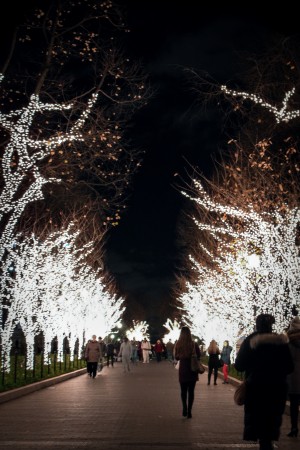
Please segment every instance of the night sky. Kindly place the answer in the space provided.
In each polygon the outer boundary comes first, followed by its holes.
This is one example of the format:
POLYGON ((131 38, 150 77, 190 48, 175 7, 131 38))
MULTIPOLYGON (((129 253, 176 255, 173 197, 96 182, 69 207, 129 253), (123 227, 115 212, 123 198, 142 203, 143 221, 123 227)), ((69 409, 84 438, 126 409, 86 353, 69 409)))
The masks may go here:
MULTIPOLYGON (((141 168, 134 177, 128 193, 127 208, 118 227, 113 228, 108 234, 106 245, 106 268, 114 278, 119 292, 126 300, 126 319, 144 320, 150 323, 150 333, 157 334, 164 332, 161 327, 168 317, 173 318, 177 316, 172 291, 176 281, 176 275, 182 268, 182 257, 176 244, 178 219, 186 201, 179 191, 178 186, 188 180, 188 176, 194 166, 200 172, 209 177, 213 169, 213 159, 226 143, 226 137, 223 133, 220 112, 210 108, 204 110, 192 87, 184 69, 204 70, 221 84, 233 79, 240 67, 244 52, 260 52, 274 35, 291 36, 298 30, 298 15, 288 2, 263 13, 252 1, 241 7, 229 6, 225 3, 220 7, 214 2, 205 2, 194 0, 119 0, 127 15, 125 20, 131 31, 123 42, 125 53, 132 59, 141 63, 148 76, 154 94, 146 106, 134 116, 127 136, 132 145, 145 151, 141 168)), ((6 27, 16 10, 11 1, 10 7, 1 18, 1 39, 8 33, 6 27)), ((24 2, 22 9, 28 8, 28 2, 24 2)))

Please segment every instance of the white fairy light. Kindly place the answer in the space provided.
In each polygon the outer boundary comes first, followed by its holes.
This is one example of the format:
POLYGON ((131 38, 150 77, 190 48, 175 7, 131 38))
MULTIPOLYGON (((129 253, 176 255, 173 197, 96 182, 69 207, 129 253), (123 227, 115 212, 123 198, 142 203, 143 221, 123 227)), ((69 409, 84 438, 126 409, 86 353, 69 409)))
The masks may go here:
POLYGON ((137 321, 133 320, 133 326, 129 329, 126 331, 126 335, 130 341, 131 340, 135 339, 137 341, 141 341, 145 338, 150 339, 148 331, 149 325, 147 322, 143 321, 137 321))
POLYGON ((168 318, 165 324, 163 326, 169 331, 163 337, 163 341, 165 342, 171 339, 172 342, 174 342, 177 340, 178 340, 180 334, 181 326, 179 323, 176 319, 172 322, 171 319, 168 318))
POLYGON ((274 114, 277 123, 286 122, 286 123, 300 116, 300 110, 288 111, 288 103, 290 99, 295 92, 295 88, 292 89, 285 94, 282 104, 281 108, 274 106, 269 103, 265 101, 258 95, 241 91, 232 90, 223 85, 220 89, 227 94, 233 97, 240 97, 244 100, 250 100, 266 109, 270 112, 274 114))
POLYGON ((220 219, 220 225, 209 223, 202 223, 194 219, 198 229, 208 232, 214 239, 218 246, 217 254, 213 255, 203 244, 199 243, 200 248, 210 257, 216 268, 214 271, 192 260, 194 267, 198 274, 198 279, 194 286, 187 282, 187 292, 179 297, 185 312, 184 316, 195 328, 194 334, 203 337, 206 343, 213 338, 220 342, 228 338, 234 344, 242 333, 247 334, 253 331, 255 315, 265 312, 272 313, 275 317, 275 331, 281 331, 287 327, 292 313, 292 305, 299 309, 300 301, 300 262, 296 243, 297 227, 300 221, 300 212, 298 208, 290 209, 286 207, 285 212, 274 211, 263 213, 257 213, 252 206, 248 205, 247 211, 215 202, 205 191, 200 182, 194 181, 198 196, 192 197, 183 192, 183 194, 211 213, 217 213, 220 219), (242 226, 239 230, 231 224, 237 219, 242 226), (255 256, 249 248, 257 249, 255 256))
POLYGON ((123 300, 109 294, 99 274, 85 263, 85 257, 91 251, 92 243, 87 244, 81 248, 76 247, 75 242, 80 230, 74 231, 71 223, 68 229, 52 234, 42 242, 33 235, 29 239, 24 239, 16 249, 10 251, 9 259, 14 264, 15 276, 8 289, 9 304, 5 305, 7 316, 2 333, 2 349, 5 360, 5 369, 9 370, 9 356, 12 343, 12 335, 17 324, 20 324, 25 337, 27 352, 27 368, 33 368, 33 358, 34 340, 39 333, 43 334, 45 345, 45 354, 50 353, 52 340, 57 338, 59 360, 63 352, 63 339, 68 338, 70 349, 70 359, 74 358, 75 343, 77 340, 80 348, 83 344, 83 336, 89 336, 95 333, 106 335, 119 323, 124 311, 123 300), (67 248, 64 243, 70 243, 67 248))

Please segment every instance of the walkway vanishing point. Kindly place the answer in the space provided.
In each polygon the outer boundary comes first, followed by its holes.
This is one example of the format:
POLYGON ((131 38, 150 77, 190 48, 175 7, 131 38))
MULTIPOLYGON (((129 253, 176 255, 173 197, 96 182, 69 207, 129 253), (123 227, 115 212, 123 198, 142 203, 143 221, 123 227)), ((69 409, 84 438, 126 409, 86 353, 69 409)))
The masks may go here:
MULTIPOLYGON (((122 364, 117 362, 114 368, 106 367, 93 380, 80 370, 81 375, 0 404, 0 450, 117 450, 171 450, 258 449, 258 444, 242 441, 243 419, 243 407, 236 406, 233 401, 234 384, 222 384, 222 379, 219 375, 218 385, 207 386, 207 373, 201 376, 195 390, 195 400, 192 419, 182 418, 178 378, 178 373, 170 362, 163 360, 160 364, 153 360, 148 364, 139 363, 133 366, 131 373, 123 373, 122 364)), ((284 414, 280 441, 275 444, 275 449, 286 450, 299 450, 299 438, 293 439, 285 437, 290 428, 289 416, 284 414)))

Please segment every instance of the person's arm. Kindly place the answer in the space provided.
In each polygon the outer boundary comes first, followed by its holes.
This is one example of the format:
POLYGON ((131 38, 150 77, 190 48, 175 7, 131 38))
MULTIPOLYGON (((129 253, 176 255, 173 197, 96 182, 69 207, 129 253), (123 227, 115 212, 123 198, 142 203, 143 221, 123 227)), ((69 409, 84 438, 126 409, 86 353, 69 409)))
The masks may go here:
POLYGON ((243 372, 246 371, 248 364, 247 364, 249 357, 249 343, 248 345, 249 340, 245 340, 241 345, 241 346, 236 357, 234 365, 236 370, 239 372, 243 372))

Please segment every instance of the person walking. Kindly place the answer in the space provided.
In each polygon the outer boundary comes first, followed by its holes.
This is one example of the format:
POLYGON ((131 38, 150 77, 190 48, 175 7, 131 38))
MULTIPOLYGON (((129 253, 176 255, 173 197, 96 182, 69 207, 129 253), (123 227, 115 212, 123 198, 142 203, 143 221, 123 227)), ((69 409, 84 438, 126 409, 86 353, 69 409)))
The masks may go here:
POLYGON ((300 400, 300 319, 297 315, 290 323, 287 333, 289 340, 289 346, 294 364, 294 369, 292 373, 288 375, 288 392, 290 404, 290 409, 291 431, 288 433, 288 437, 298 437, 298 423, 300 400))
POLYGON ((223 347, 221 351, 221 358, 223 362, 222 370, 224 378, 223 384, 228 384, 228 375, 229 365, 231 364, 231 360, 230 357, 232 351, 232 347, 229 345, 229 341, 227 340, 225 340, 223 344, 223 347))
POLYGON ((273 446, 272 441, 277 441, 280 435, 280 431, 287 395, 287 375, 293 371, 294 366, 288 343, 288 338, 286 334, 278 334, 272 332, 272 326, 275 322, 274 316, 268 314, 260 314, 256 319, 256 331, 249 335, 243 342, 237 355, 235 362, 235 369, 240 372, 245 372, 246 388, 246 395, 244 407, 244 426, 243 439, 247 441, 259 441, 260 450, 272 450, 273 446))
POLYGON ((208 356, 209 354, 208 363, 208 383, 206 384, 210 385, 211 377, 212 373, 214 373, 214 385, 217 385, 218 372, 220 361, 219 359, 220 351, 216 341, 214 339, 210 341, 210 344, 207 350, 208 356))
POLYGON ((98 362, 101 354, 101 351, 99 343, 97 339, 96 335, 92 335, 92 340, 89 340, 86 346, 85 351, 85 358, 87 362, 87 369, 89 376, 94 378, 96 377, 97 369, 98 362))
POLYGON ((125 337, 122 342, 120 348, 118 356, 122 358, 123 372, 130 372, 130 364, 132 353, 132 347, 131 343, 127 337, 125 337))
POLYGON ((173 354, 174 350, 174 344, 171 339, 169 339, 166 345, 167 356, 168 360, 172 363, 174 362, 174 358, 173 354))
POLYGON ((134 337, 131 342, 132 348, 132 354, 131 359, 133 364, 137 364, 138 360, 138 342, 137 342, 134 337))
POLYGON ((161 340, 158 339, 154 346, 154 349, 156 357, 157 362, 161 362, 162 356, 162 355, 164 348, 162 343, 161 340))
POLYGON ((98 366, 99 372, 101 372, 103 368, 103 358, 106 352, 106 346, 104 340, 99 335, 98 340, 98 342, 100 346, 100 356, 98 364, 99 364, 99 368, 98 366))
POLYGON ((151 345, 147 338, 144 338, 141 344, 142 353, 143 357, 143 363, 149 363, 150 358, 149 355, 149 354, 151 350, 151 345))
POLYGON ((115 348, 113 343, 111 339, 109 339, 107 344, 106 345, 106 353, 107 367, 109 367, 109 363, 111 362, 111 365, 113 368, 114 364, 114 354, 115 348))
POLYGON ((191 359, 192 353, 196 353, 198 359, 200 359, 200 350, 198 345, 193 341, 189 327, 185 326, 181 330, 179 338, 175 344, 174 351, 175 359, 180 361, 179 366, 179 380, 181 392, 182 410, 182 415, 188 419, 192 418, 192 408, 194 400, 194 392, 196 383, 199 379, 198 373, 191 370, 191 359))

